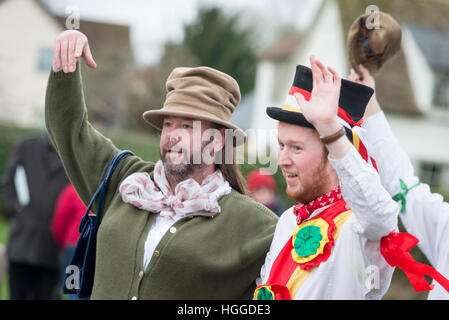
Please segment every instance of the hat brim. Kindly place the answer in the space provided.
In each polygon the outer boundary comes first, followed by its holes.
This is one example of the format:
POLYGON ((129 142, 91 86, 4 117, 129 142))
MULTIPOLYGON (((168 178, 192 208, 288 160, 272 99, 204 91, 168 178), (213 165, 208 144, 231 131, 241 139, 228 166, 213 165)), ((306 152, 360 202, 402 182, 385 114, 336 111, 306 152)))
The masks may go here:
MULTIPOLYGON (((303 114, 296 112, 289 111, 276 107, 267 107, 266 112, 270 118, 283 122, 296 125, 305 127, 315 129, 315 128, 311 123, 306 120, 303 114)), ((345 131, 347 136, 352 140, 352 130, 344 126, 345 131)))
POLYGON ((306 127, 313 129, 315 129, 313 125, 305 119, 304 115, 298 112, 289 111, 276 107, 267 107, 266 112, 269 117, 278 121, 301 126, 306 127))
POLYGON ((190 112, 181 111, 177 110, 168 110, 163 108, 158 110, 150 110, 143 113, 143 119, 148 123, 157 129, 162 130, 163 121, 166 116, 172 116, 192 119, 197 120, 202 120, 212 122, 222 126, 228 129, 232 129, 235 140, 235 146, 238 146, 246 142, 247 136, 245 132, 241 129, 235 125, 228 121, 225 121, 217 117, 214 117, 209 115, 193 114, 190 112))

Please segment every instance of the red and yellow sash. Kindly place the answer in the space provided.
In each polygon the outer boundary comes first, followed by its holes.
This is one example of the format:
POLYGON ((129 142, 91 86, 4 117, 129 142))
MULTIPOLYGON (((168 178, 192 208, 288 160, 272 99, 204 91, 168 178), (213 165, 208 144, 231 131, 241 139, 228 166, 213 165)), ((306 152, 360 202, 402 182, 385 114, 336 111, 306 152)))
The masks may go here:
POLYGON ((259 300, 290 300, 297 292, 309 275, 312 269, 318 266, 329 258, 331 251, 343 225, 353 212, 345 210, 346 202, 341 199, 312 219, 302 222, 294 231, 292 236, 287 242, 273 263, 267 283, 256 288, 254 295, 254 299, 259 300))
MULTIPOLYGON (((344 224, 353 212, 345 210, 346 202, 341 199, 312 219, 300 223, 273 263, 267 283, 257 287, 254 293, 254 300, 291 300, 311 273, 312 269, 328 259, 335 242, 344 224)), ((409 252, 420 240, 410 234, 392 232, 380 240, 380 251, 387 263, 393 267, 398 267, 404 271, 416 292, 433 290, 433 285, 429 285, 423 275, 428 275, 440 284, 449 293, 449 280, 432 267, 415 261, 409 252)))

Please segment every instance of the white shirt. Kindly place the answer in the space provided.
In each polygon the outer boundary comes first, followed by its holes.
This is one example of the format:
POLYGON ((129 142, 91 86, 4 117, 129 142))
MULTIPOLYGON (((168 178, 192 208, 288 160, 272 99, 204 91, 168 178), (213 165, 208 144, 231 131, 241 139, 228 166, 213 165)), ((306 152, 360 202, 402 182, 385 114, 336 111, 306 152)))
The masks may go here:
MULTIPOLYGON (((180 219, 185 217, 185 215, 175 214, 171 216, 163 215, 158 213, 154 222, 151 227, 146 239, 144 248, 143 266, 145 271, 152 257, 157 246, 165 234, 170 230, 170 232, 176 232, 176 229, 170 229, 180 219)), ((225 181, 216 191, 212 193, 211 197, 218 199, 232 191, 228 181, 225 181)))
MULTIPOLYGON (((394 268, 388 265, 380 252, 380 239, 393 231, 397 230, 397 217, 400 207, 382 187, 377 173, 360 156, 353 147, 350 151, 343 159, 336 160, 329 158, 339 177, 342 194, 346 202, 350 205, 353 212, 341 229, 340 235, 336 240, 329 259, 313 269, 308 277, 293 298, 297 300, 316 299, 381 299, 389 287, 394 268)), ((261 279, 258 284, 266 283, 273 263, 297 226, 293 208, 289 208, 279 219, 271 246, 261 271, 261 279)))
MULTIPOLYGON (((443 200, 441 195, 432 193, 428 185, 421 184, 406 194, 406 211, 399 215, 407 231, 419 239, 418 246, 426 256, 432 266, 444 276, 449 279, 449 204, 443 200)), ((382 184, 392 197, 401 191, 399 179, 403 180, 409 188, 416 184, 420 180, 415 176, 413 167, 408 157, 402 149, 393 134, 384 113, 381 112, 365 120, 363 127, 367 131, 363 134, 372 147, 371 151, 377 163, 382 184)), ((434 280, 435 289, 429 292, 428 299, 449 299, 449 293, 434 280)))

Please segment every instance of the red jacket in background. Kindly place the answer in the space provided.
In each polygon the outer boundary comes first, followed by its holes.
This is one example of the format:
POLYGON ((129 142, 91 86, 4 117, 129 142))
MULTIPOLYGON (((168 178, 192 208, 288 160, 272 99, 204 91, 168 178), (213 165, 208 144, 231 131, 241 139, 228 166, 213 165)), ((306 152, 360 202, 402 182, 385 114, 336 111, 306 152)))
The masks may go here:
POLYGON ((74 187, 69 183, 63 190, 58 198, 55 208, 55 210, 51 228, 55 239, 60 248, 63 248, 69 246, 75 246, 80 235, 78 230, 81 221, 87 209, 86 207, 79 197, 74 187))

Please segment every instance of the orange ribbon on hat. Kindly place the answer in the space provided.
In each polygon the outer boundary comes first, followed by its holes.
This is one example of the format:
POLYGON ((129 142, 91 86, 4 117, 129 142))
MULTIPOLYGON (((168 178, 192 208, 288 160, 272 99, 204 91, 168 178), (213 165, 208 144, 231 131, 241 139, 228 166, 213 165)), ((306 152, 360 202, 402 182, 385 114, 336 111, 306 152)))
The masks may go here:
POLYGON ((381 239, 381 245, 380 250, 388 264, 394 267, 397 267, 403 270, 416 292, 429 291, 433 289, 435 285, 429 285, 424 275, 428 275, 440 284, 445 290, 449 292, 449 280, 447 279, 431 266, 416 262, 409 252, 419 241, 417 238, 410 234, 406 233, 399 233, 393 232, 381 239))

